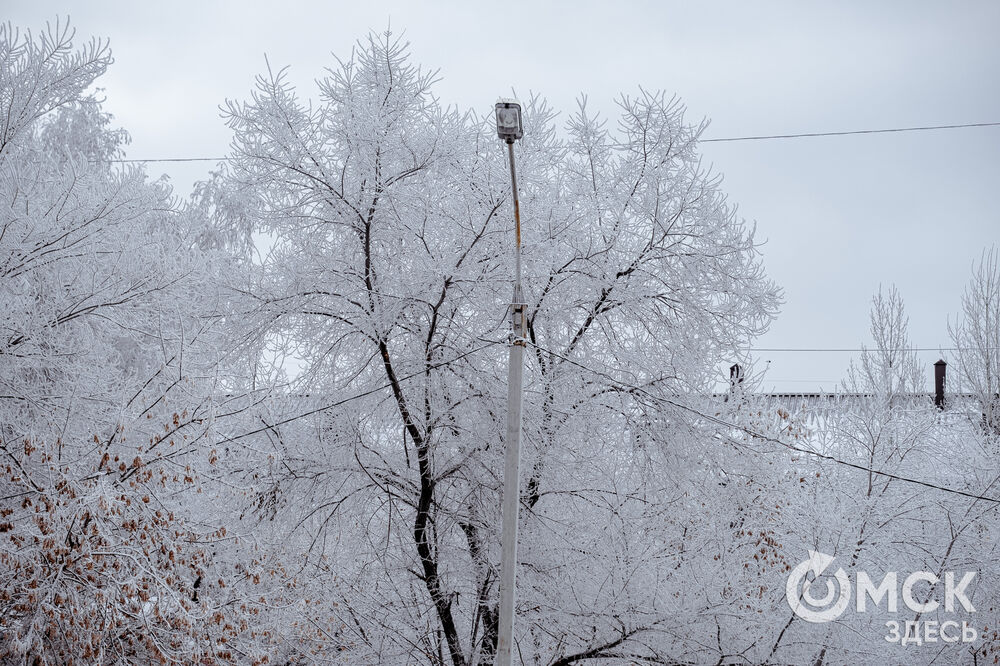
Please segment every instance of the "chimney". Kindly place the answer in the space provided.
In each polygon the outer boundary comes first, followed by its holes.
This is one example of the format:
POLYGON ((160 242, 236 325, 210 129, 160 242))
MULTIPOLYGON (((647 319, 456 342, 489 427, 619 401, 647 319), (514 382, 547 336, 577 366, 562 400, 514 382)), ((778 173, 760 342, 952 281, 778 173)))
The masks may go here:
POLYGON ((730 369, 730 381, 731 389, 735 389, 740 384, 744 381, 744 376, 742 367, 738 364, 733 364, 730 369))
POLYGON ((730 384, 729 391, 724 399, 726 403, 732 394, 734 394, 739 384, 743 382, 743 370, 739 364, 735 364, 730 367, 730 384))
POLYGON ((945 400, 944 395, 945 387, 946 369, 947 363, 943 360, 939 360, 934 364, 935 384, 935 396, 934 401, 936 406, 940 409, 944 409, 944 404, 945 400))

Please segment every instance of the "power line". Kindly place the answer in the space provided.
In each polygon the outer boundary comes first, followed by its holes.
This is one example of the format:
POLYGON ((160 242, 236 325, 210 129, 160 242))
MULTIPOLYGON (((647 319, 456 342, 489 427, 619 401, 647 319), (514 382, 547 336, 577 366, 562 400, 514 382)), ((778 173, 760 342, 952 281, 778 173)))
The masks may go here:
POLYGON ((763 140, 822 137, 873 134, 892 133, 970 128, 1000 126, 1000 122, 987 122, 983 123, 974 123, 928 126, 904 127, 876 129, 804 133, 732 137, 700 139, 701 143, 716 142, 756 141, 763 140))
POLYGON ((147 163, 158 162, 160 163, 171 162, 175 163, 180 162, 226 161, 230 161, 231 157, 191 157, 189 158, 159 158, 137 159, 117 159, 107 160, 111 163, 147 163))
POLYGON ((838 384, 840 380, 818 379, 815 380, 811 379, 799 379, 777 378, 767 378, 766 380, 762 380, 762 383, 798 383, 821 384, 838 384))
MULTIPOLYGON (((392 383, 387 383, 368 390, 333 402, 329 404, 289 417, 263 427, 221 440, 220 444, 255 435, 312 415, 334 408, 392 387, 392 383)), ((457 361, 500 343, 500 341, 487 341, 487 343, 450 359, 426 366, 415 372, 399 377, 397 381, 403 383, 415 377, 423 375, 429 370, 449 365, 457 361)))
POLYGON ((551 354, 582 369, 609 380, 619 388, 635 393, 640 393, 654 401, 669 405, 692 413, 699 417, 724 427, 738 430, 756 439, 777 444, 787 449, 876 475, 970 498, 1000 504, 1000 498, 986 496, 935 484, 927 481, 907 477, 867 467, 812 450, 799 447, 740 425, 727 422, 723 419, 705 413, 700 410, 669 399, 654 395, 644 388, 623 382, 604 372, 589 367, 570 358, 539 346, 532 341, 527 342, 545 353, 551 354))
POLYGON ((858 353, 897 352, 926 352, 949 351, 959 352, 964 351, 991 351, 1000 350, 1000 347, 977 348, 971 347, 915 347, 913 348, 890 348, 886 349, 872 348, 751 348, 746 351, 753 352, 834 352, 858 353))
MULTIPOLYGON (((875 129, 801 133, 789 134, 761 135, 699 139, 700 143, 774 140, 785 139, 823 137, 890 133, 894 133, 988 127, 1000 126, 1000 122, 973 123, 927 126, 903 127, 875 129)), ((108 160, 112 163, 170 163, 231 161, 231 157, 186 157, 182 158, 152 158, 118 159, 108 160)))

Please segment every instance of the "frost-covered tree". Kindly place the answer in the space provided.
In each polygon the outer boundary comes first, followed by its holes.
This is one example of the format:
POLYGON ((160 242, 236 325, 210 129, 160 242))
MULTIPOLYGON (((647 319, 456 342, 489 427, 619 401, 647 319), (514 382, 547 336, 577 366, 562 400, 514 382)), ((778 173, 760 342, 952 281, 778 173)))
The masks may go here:
MULTIPOLYGON (((16 663, 491 663, 496 646, 501 485, 512 230, 508 165, 490 119, 441 107, 432 94, 434 75, 411 64, 404 43, 373 34, 320 81, 317 101, 301 101, 281 70, 261 76, 250 100, 226 104, 234 139, 231 161, 183 205, 139 170, 114 165, 128 139, 88 91, 111 61, 106 43, 73 50, 68 27, 59 24, 36 37, 0 27, 0 661, 16 663)), ((833 409, 786 408, 743 392, 727 400, 711 397, 717 367, 766 329, 777 308, 778 292, 764 274, 752 230, 740 220, 696 155, 700 132, 675 99, 644 91, 619 98, 620 118, 612 131, 582 103, 562 126, 540 98, 525 104, 525 137, 519 145, 528 328, 516 653, 524 664, 985 662, 997 656, 997 466, 978 428, 965 432, 924 395, 896 289, 873 300, 872 347, 858 358, 833 409), (826 626, 797 621, 785 601, 785 576, 812 548, 833 552, 850 571, 976 571, 974 623, 985 640, 915 655, 882 640, 881 615, 846 615, 826 626)), ((955 343, 976 353, 995 348, 995 259, 989 253, 970 287, 955 343)), ((972 363, 987 410, 993 393, 990 356, 972 363)), ((941 600, 941 585, 920 588, 921 598, 941 600)))
MULTIPOLYGON (((254 429, 279 460, 259 486, 258 504, 266 518, 282 518, 273 538, 284 548, 301 548, 329 603, 315 615, 317 650, 348 661, 489 663, 496 642, 500 485, 512 228, 507 165, 490 121, 440 106, 432 94, 433 75, 411 64, 403 44, 387 35, 371 37, 320 81, 317 102, 300 100, 282 71, 261 76, 251 100, 226 105, 234 138, 230 165, 204 193, 231 239, 266 239, 268 244, 239 305, 248 363, 291 357, 301 369, 289 403, 254 429)), ((686 124, 681 104, 660 94, 621 97, 619 128, 612 132, 582 104, 560 132, 542 100, 525 104, 525 137, 517 146, 524 224, 529 346, 525 430, 523 517, 517 640, 525 663, 571 663, 597 659, 653 659, 698 652, 677 637, 703 607, 700 600, 682 601, 688 575, 704 568, 698 553, 709 531, 691 529, 711 517, 715 456, 702 454, 713 428, 681 403, 711 388, 716 364, 764 330, 776 310, 777 291, 764 275, 753 238, 696 156, 701 126, 686 124)))
POLYGON ((205 221, 180 209, 163 183, 149 183, 140 170, 112 165, 128 136, 113 127, 89 88, 112 62, 107 43, 96 41, 74 50, 70 27, 60 22, 35 35, 0 25, 0 628, 0 660, 13 664, 252 661, 267 638, 254 639, 234 615, 246 596, 239 583, 250 575, 213 556, 232 551, 232 538, 207 508, 222 497, 208 484, 219 456, 210 445, 213 422, 223 411, 212 396, 218 392, 221 296, 213 286, 222 259, 204 246, 205 221))
POLYGON ((984 430, 996 441, 1000 441, 1000 257, 995 247, 984 252, 962 297, 960 318, 949 329, 956 350, 957 367, 961 384, 976 395, 981 405, 984 430))
MULTIPOLYGON (((871 469, 902 461, 934 421, 925 396, 916 397, 922 392, 925 382, 907 333, 908 323, 902 298, 893 285, 884 296, 881 290, 873 297, 870 315, 870 331, 874 347, 863 349, 859 360, 851 362, 843 389, 847 394, 856 396, 854 403, 842 410, 848 425, 839 431, 846 439, 848 449, 860 452, 869 470, 865 497, 871 497, 879 480, 872 474, 871 469), (922 418, 914 418, 918 412, 922 418)), ((831 430, 835 430, 842 424, 837 422, 831 430)))
POLYGON ((871 348, 864 347, 859 359, 851 363, 842 393, 824 398, 824 403, 802 411, 810 430, 799 446, 825 457, 797 455, 790 466, 806 484, 787 484, 781 493, 785 525, 792 527, 782 537, 785 558, 805 561, 809 549, 831 554, 853 580, 862 571, 876 579, 892 571, 903 581, 911 572, 928 571, 942 581, 919 589, 915 597, 920 603, 937 602, 942 606, 929 614, 912 611, 900 604, 898 612, 889 612, 887 604, 869 604, 865 613, 856 612, 853 604, 831 624, 809 624, 782 608, 787 624, 778 632, 774 626, 769 635, 777 637, 770 659, 795 663, 969 663, 995 653, 988 640, 965 644, 941 644, 923 653, 883 639, 890 633, 885 622, 899 623, 965 621, 982 633, 997 617, 993 597, 997 573, 988 536, 1000 527, 994 489, 1000 479, 995 465, 976 443, 975 432, 967 428, 959 415, 939 411, 924 388, 924 381, 908 336, 904 304, 894 286, 873 297, 870 319, 871 348), (976 583, 968 592, 979 615, 945 610, 945 574, 949 572, 976 572, 976 583))

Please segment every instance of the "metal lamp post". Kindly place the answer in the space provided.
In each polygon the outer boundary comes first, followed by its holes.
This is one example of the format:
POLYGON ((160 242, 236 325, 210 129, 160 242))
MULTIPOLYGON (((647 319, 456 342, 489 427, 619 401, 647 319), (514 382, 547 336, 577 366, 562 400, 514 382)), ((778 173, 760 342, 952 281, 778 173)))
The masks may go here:
POLYGON ((513 194, 516 243, 515 248, 515 277, 511 309, 512 331, 509 360, 508 412, 505 441, 505 459, 502 507, 500 610, 495 665, 509 666, 511 662, 516 573, 519 499, 519 452, 522 426, 522 376, 526 329, 526 312, 521 282, 521 236, 518 194, 513 145, 523 134, 520 104, 513 100, 502 100, 496 104, 496 121, 499 138, 507 144, 513 194))

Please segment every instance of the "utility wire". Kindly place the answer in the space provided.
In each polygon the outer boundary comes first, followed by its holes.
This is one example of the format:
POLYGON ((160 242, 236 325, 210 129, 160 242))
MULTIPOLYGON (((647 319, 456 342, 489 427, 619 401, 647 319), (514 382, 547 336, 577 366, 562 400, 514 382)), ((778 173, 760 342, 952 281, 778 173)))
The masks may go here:
POLYGON ((731 423, 717 417, 705 413, 700 410, 669 399, 654 395, 642 387, 632 385, 618 380, 606 373, 587 366, 563 355, 541 347, 529 340, 527 342, 545 353, 553 355, 584 370, 605 378, 629 392, 640 393, 656 402, 670 405, 689 412, 723 427, 739 430, 756 439, 777 444, 787 449, 876 475, 970 498, 1000 504, 1000 498, 990 497, 935 484, 930 482, 873 469, 812 450, 799 447, 740 425, 731 423))
POLYGON ((227 157, 192 157, 188 158, 159 158, 137 159, 117 159, 107 160, 111 163, 175 163, 182 162, 225 161, 229 161, 233 158, 227 157))
POLYGON ((822 137, 871 134, 940 130, 967 128, 1000 126, 1000 122, 987 122, 983 123, 974 123, 928 126, 905 127, 861 130, 821 132, 769 135, 700 139, 701 143, 714 142, 727 142, 784 139, 822 137))
POLYGON ((984 348, 972 347, 916 347, 914 348, 889 348, 885 349, 873 348, 751 348, 747 351, 754 352, 824 352, 875 353, 884 351, 889 352, 925 352, 948 351, 991 351, 1000 350, 1000 347, 988 347, 984 348))
MULTIPOLYGON (((219 444, 230 442, 264 432, 289 423, 342 405, 392 387, 392 383, 387 383, 366 391, 344 398, 323 406, 301 413, 244 433, 223 439, 219 444)), ((436 369, 450 364, 488 348, 501 342, 490 340, 485 344, 470 350, 448 360, 425 366, 419 370, 397 378, 400 384, 413 378, 425 374, 426 370, 436 369)))
MULTIPOLYGON (((754 141, 856 135, 959 129, 966 128, 976 128, 1000 126, 1000 122, 973 123, 929 126, 905 127, 858 130, 767 135, 727 137, 700 139, 700 143, 721 142, 754 141)), ((186 158, 157 158, 135 159, 118 159, 108 160, 112 163, 158 163, 209 162, 230 161, 231 157, 190 157, 186 158)))
MULTIPOLYGON (((553 355, 575 366, 611 381, 620 388, 631 392, 640 393, 655 401, 687 411, 721 426, 741 431, 756 439, 771 442, 793 451, 827 460, 841 465, 888 478, 966 497, 1000 504, 1000 499, 976 494, 924 481, 869 468, 825 454, 796 446, 737 424, 730 423, 724 420, 678 402, 657 396, 643 388, 620 381, 606 373, 587 366, 561 354, 539 346, 532 342, 526 342, 546 353, 553 355)), ((390 382, 374 388, 256 429, 224 439, 221 443, 229 442, 271 430, 277 427, 373 394, 391 387, 390 382)), ((500 341, 490 340, 485 344, 463 353, 449 360, 436 363, 399 378, 398 382, 404 382, 425 373, 427 369, 434 369, 450 364, 500 343, 500 341)))

